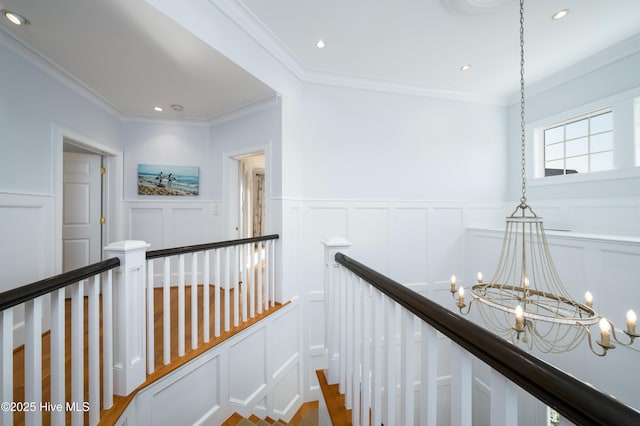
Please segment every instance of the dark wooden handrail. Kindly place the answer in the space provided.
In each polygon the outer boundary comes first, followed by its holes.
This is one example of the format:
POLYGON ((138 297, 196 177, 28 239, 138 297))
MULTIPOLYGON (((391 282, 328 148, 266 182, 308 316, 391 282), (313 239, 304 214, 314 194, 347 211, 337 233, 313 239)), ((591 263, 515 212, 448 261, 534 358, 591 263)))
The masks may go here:
POLYGON ((454 342, 481 360, 526 391, 553 408, 569 420, 580 425, 625 425, 640 424, 640 413, 628 406, 529 354, 516 346, 402 285, 339 252, 335 257, 336 261, 445 335, 454 342))
POLYGON ((195 252, 239 245, 253 243, 270 240, 274 240, 279 238, 279 234, 268 235, 248 238, 224 241, 194 245, 150 251, 146 252, 146 259, 151 259, 195 252))
POLYGON ((120 266, 120 260, 117 258, 112 258, 71 271, 54 276, 20 287, 0 293, 0 312, 12 307, 75 283, 98 274, 120 266))

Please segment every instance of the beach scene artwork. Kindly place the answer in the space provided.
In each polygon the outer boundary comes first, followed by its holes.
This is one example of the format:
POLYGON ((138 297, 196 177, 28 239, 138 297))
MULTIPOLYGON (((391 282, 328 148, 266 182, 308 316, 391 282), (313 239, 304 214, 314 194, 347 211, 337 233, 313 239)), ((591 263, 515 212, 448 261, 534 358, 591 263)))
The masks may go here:
POLYGON ((143 164, 138 164, 138 195, 158 195, 181 196, 195 196, 199 194, 199 168, 194 166, 174 166, 143 164))

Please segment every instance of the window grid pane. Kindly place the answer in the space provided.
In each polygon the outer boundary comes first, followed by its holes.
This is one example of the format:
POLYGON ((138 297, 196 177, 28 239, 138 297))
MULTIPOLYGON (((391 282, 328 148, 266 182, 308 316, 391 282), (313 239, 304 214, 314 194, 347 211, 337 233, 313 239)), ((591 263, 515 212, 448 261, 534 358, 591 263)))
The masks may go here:
POLYGON ((545 176, 562 174, 581 173, 613 169, 613 127, 612 110, 595 112, 575 119, 568 120, 559 125, 555 125, 544 130, 545 176))

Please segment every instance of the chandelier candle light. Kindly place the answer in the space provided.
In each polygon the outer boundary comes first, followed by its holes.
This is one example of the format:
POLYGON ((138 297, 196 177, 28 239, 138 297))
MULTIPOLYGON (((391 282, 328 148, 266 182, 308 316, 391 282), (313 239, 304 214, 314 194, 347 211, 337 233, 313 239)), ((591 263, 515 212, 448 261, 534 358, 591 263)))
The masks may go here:
POLYGON ((613 324, 606 318, 597 314, 593 307, 593 296, 589 291, 585 295, 585 303, 575 301, 566 290, 555 268, 546 239, 542 218, 536 215, 527 203, 526 194, 524 58, 524 0, 520 0, 520 61, 521 165, 522 194, 519 203, 511 215, 507 217, 501 253, 496 271, 489 282, 484 282, 482 274, 478 273, 476 283, 470 287, 471 301, 465 305, 465 288, 456 288, 456 276, 451 277, 450 290, 455 299, 457 293, 457 306, 462 314, 468 314, 476 301, 478 310, 484 321, 498 335, 514 343, 523 342, 531 349, 535 348, 546 353, 556 353, 568 351, 577 347, 586 337, 591 351, 598 356, 605 356, 608 350, 616 347, 611 343, 611 338, 621 345, 631 345, 639 335, 636 331, 637 316, 631 309, 627 313, 627 328, 625 332, 629 338, 628 342, 618 341, 613 324), (598 323, 600 329, 600 340, 596 341, 601 350, 594 348, 590 329, 598 323))

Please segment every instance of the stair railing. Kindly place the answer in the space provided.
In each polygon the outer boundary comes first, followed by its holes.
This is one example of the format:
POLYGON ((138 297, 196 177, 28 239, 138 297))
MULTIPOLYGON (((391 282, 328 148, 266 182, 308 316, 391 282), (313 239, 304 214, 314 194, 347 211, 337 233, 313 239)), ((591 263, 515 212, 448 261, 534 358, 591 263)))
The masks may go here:
POLYGON ((100 351, 103 352, 103 371, 113 370, 114 335, 110 333, 113 321, 112 310, 113 304, 112 277, 114 269, 120 266, 119 258, 113 258, 89 266, 55 276, 4 292, 0 296, 0 374, 1 378, 0 399, 2 406, 0 413, 0 425, 13 425, 15 415, 22 416, 26 425, 43 425, 43 413, 49 413, 51 425, 66 425, 66 413, 70 412, 73 424, 84 424, 85 412, 89 411, 89 422, 93 425, 98 423, 101 407, 106 410, 112 406, 114 392, 112 376, 107 374, 101 380, 100 351), (85 377, 84 363, 72 363, 71 368, 71 401, 65 401, 65 347, 68 341, 70 346, 72 359, 84 359, 85 344, 88 348, 88 377, 85 377), (24 395, 14 395, 14 347, 18 346, 24 342, 24 395), (49 341, 50 373, 50 401, 43 401, 42 389, 43 377, 43 341, 49 341), (71 336, 65 336, 65 317, 69 313, 71 322, 71 336), (88 330, 84 330, 84 311, 87 316, 88 330), (43 340, 43 322, 49 329, 43 340), (104 313, 100 325, 100 310, 104 313), (89 342, 83 341, 86 333, 89 342), (99 343, 102 335, 102 349, 99 343), (87 382, 88 390, 83 389, 87 382), (51 315, 45 316, 45 310, 51 315), (101 387, 103 394, 100 401, 101 387))
MULTIPOLYGON (((177 305, 178 357, 184 356, 186 349, 186 288, 188 290, 191 307, 198 306, 198 297, 203 299, 202 341, 199 337, 198 309, 191 309, 190 348, 195 349, 235 327, 247 322, 275 305, 277 298, 277 291, 275 275, 275 244, 278 234, 153 251, 147 252, 147 323, 153 324, 155 288, 159 285, 163 302, 163 312, 169 312, 173 303, 177 305), (172 288, 176 299, 171 302, 172 288), (209 307, 212 294, 214 306, 209 307)), ((163 363, 168 366, 176 356, 171 349, 171 317, 163 314, 163 363)), ((154 351, 155 333, 153 327, 147 327, 148 352, 147 369, 149 374, 155 370, 154 351)))
POLYGON ((282 290, 276 285, 275 263, 277 234, 250 238, 151 251, 144 241, 119 241, 111 244, 104 250, 110 258, 101 262, 0 293, 0 403, 0 425, 12 425, 16 417, 27 425, 43 425, 43 414, 50 417, 52 425, 66 425, 68 412, 73 425, 85 425, 85 414, 90 425, 97 425, 102 411, 113 407, 114 395, 127 396, 140 386, 155 369, 154 297, 157 290, 163 294, 163 362, 168 364, 185 355, 186 331, 185 314, 188 306, 191 312, 191 348, 195 349, 235 327, 248 322, 275 305, 282 290), (14 394, 14 349, 22 346, 24 350, 24 384, 24 395, 14 394), (83 361, 71 363, 70 401, 66 401, 65 346, 71 347, 71 359, 83 361), (171 314, 172 306, 177 308, 178 350, 176 355, 171 352, 171 314), (49 356, 50 360, 50 398, 46 402, 43 397, 43 364, 49 356), (65 335, 65 320, 71 323, 71 335, 65 335), (85 350, 88 354, 88 373, 84 370, 85 350), (214 306, 209 306, 209 291, 214 297, 214 306), (51 347, 49 353, 43 350, 43 342, 51 347), (185 298, 187 287, 190 294, 190 305, 185 298), (197 329, 203 323, 202 340, 197 329), (161 265, 161 273, 155 274, 157 264, 161 265), (202 297, 203 308, 199 308, 198 297, 202 297), (213 322, 213 331, 209 330, 209 322, 213 322), (86 320, 89 330, 83 329, 86 320))
POLYGON ((346 408, 352 410, 352 425, 414 425, 438 425, 437 366, 444 361, 438 358, 438 332, 451 340, 451 382, 450 425, 472 425, 472 361, 475 356, 491 368, 490 425, 518 425, 516 389, 520 387, 577 425, 640 424, 640 413, 626 405, 527 353, 490 332, 342 253, 349 248, 350 242, 340 239, 325 240, 325 286, 326 344, 329 364, 328 371, 328 384, 339 384, 339 391, 345 395, 346 408), (416 317, 420 332, 419 350, 416 346, 416 317), (400 332, 400 350, 396 346, 398 328, 400 332))

